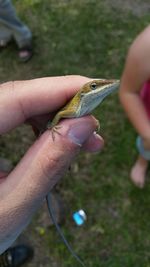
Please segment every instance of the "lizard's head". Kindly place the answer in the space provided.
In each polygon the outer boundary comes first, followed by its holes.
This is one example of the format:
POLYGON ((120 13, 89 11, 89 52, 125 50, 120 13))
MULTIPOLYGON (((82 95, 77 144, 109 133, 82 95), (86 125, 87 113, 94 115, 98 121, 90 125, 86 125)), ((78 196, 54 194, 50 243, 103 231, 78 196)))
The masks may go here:
POLYGON ((89 93, 89 95, 91 91, 92 94, 100 92, 103 94, 103 92, 107 92, 107 89, 114 87, 115 84, 115 88, 118 84, 119 86, 119 80, 109 79, 96 79, 94 80, 93 80, 85 84, 82 89, 83 93, 89 93))
POLYGON ((80 92, 80 97, 81 95, 80 102, 80 113, 83 115, 88 114, 103 101, 104 98, 112 92, 116 90, 119 86, 119 80, 115 80, 109 79, 111 80, 103 79, 95 79, 85 84, 82 88, 80 92))

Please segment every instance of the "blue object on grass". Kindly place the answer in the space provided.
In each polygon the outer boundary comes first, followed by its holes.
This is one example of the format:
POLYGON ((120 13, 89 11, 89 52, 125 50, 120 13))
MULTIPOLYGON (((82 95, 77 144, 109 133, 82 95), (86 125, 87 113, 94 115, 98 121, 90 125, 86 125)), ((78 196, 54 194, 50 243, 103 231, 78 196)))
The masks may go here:
POLYGON ((76 224, 79 226, 83 225, 87 217, 86 216, 85 212, 82 210, 80 210, 78 211, 73 214, 73 218, 76 224))

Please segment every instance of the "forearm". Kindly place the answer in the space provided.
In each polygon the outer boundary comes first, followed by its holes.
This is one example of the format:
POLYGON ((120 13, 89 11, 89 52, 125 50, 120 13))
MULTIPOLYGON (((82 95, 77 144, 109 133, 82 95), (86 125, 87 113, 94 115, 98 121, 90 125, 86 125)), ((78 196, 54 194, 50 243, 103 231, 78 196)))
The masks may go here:
MULTIPOLYGON (((38 139, 28 151, 17 166, 12 172, 0 185, 0 254, 11 245, 30 221, 34 213, 39 206, 42 202, 47 194, 53 187, 57 182, 68 167, 69 163, 80 149, 80 147, 73 144, 64 136, 64 138, 58 136, 57 141, 57 145, 50 137, 49 131, 47 131, 38 139), (64 151, 64 146, 66 148, 64 151)), ((67 132, 68 128, 64 126, 63 131, 67 132)))
POLYGON ((141 136, 145 139, 150 139, 150 123, 146 110, 142 101, 138 93, 133 92, 121 91, 120 92, 120 100, 132 124, 135 128, 140 136, 141 136))

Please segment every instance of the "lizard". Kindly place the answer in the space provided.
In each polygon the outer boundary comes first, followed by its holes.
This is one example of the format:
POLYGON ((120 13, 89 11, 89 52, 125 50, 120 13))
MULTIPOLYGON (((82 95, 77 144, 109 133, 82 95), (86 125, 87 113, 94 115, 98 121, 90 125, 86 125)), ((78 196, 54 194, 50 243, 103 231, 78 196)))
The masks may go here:
MULTIPOLYGON (((89 114, 102 102, 104 98, 108 96, 109 94, 117 89, 119 85, 119 80, 109 79, 95 79, 91 81, 83 85, 83 86, 75 95, 62 109, 58 111, 52 121, 48 121, 47 128, 47 129, 51 129, 52 135, 53 140, 55 140, 55 133, 61 134, 60 133, 58 129, 62 128, 58 124, 61 119, 66 118, 76 118, 84 116, 89 114)), ((98 130, 99 128, 99 122, 98 124, 98 130)))
MULTIPOLYGON (((119 80, 107 79, 95 79, 85 84, 75 95, 61 110, 57 112, 53 119, 53 120, 48 122, 47 127, 49 129, 51 129, 52 133, 52 137, 54 141, 55 139, 55 133, 62 134, 57 130, 62 127, 58 125, 59 121, 64 118, 75 118, 82 117, 82 116, 90 114, 103 100, 105 98, 119 87, 119 80)), ((71 253, 82 266, 85 267, 85 265, 83 262, 73 250, 72 248, 67 241, 62 232, 59 226, 56 221, 51 204, 51 196, 49 192, 47 196, 46 195, 47 204, 50 216, 58 232, 66 246, 71 253)), ((98 127, 99 129, 99 124, 98 127)))

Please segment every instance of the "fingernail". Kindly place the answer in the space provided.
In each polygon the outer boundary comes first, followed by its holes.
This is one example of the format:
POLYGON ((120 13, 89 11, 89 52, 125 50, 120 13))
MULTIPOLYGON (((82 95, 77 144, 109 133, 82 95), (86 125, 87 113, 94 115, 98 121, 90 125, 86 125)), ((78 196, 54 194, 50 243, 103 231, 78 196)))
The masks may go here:
POLYGON ((80 146, 82 146, 89 137, 93 132, 94 130, 91 125, 91 123, 86 122, 88 121, 83 121, 81 122, 77 122, 77 123, 72 125, 69 130, 68 135, 69 139, 74 143, 80 146))

